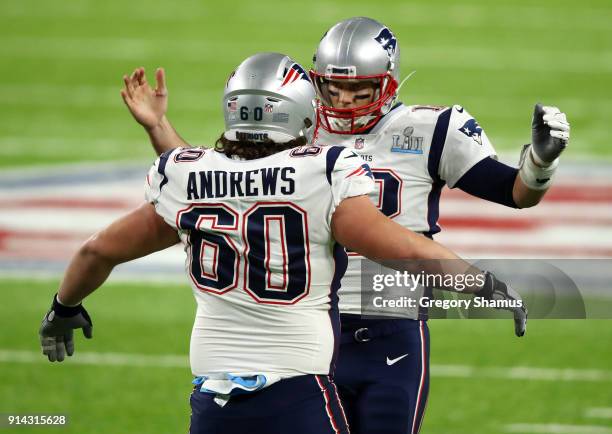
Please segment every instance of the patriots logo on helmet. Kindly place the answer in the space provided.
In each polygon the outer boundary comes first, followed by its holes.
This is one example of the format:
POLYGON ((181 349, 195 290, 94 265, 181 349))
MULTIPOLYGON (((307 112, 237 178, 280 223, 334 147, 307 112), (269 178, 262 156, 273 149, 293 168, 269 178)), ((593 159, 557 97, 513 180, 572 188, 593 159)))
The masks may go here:
POLYGON ((395 52, 397 41, 394 35, 389 29, 385 27, 379 33, 374 39, 381 44, 383 48, 387 51, 388 55, 391 57, 395 52))
POLYGON ((468 137, 472 138, 474 141, 480 145, 482 145, 482 129, 476 120, 472 118, 465 122, 465 124, 458 130, 468 137))
POLYGON ((285 73, 281 87, 294 82, 299 79, 303 79, 310 82, 308 75, 304 69, 298 64, 294 63, 291 67, 285 70, 285 73))

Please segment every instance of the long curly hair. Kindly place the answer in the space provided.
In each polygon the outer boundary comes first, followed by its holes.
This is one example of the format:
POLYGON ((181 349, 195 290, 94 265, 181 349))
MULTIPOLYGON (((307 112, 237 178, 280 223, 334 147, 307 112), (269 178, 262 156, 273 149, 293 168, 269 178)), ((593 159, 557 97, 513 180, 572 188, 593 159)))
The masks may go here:
POLYGON ((237 157, 241 159, 248 160, 256 159, 266 157, 285 150, 306 145, 307 141, 305 137, 300 137, 285 143, 276 143, 269 139, 263 142, 245 141, 235 141, 227 139, 223 134, 216 140, 214 149, 219 152, 223 152, 228 157, 237 157))

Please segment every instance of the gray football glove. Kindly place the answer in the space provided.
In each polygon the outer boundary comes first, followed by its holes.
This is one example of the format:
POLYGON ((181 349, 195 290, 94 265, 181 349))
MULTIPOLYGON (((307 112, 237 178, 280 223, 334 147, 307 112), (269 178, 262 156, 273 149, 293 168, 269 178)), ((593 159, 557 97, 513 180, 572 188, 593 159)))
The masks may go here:
POLYGON ((539 103, 535 105, 532 123, 532 149, 536 156, 544 163, 552 163, 561 153, 566 147, 569 141, 570 135, 570 125, 567 120, 565 113, 563 113, 556 107, 546 106, 539 103))
POLYGON ((74 329, 82 328, 85 337, 91 340, 93 326, 89 315, 81 303, 77 306, 72 307, 61 305, 57 300, 57 293, 53 299, 52 306, 43 319, 39 332, 43 355, 46 355, 51 362, 64 360, 66 354, 71 357, 74 352, 74 346, 73 333, 74 329))
POLYGON ((480 291, 475 293, 474 295, 489 300, 505 300, 517 302, 521 300, 521 306, 509 307, 500 307, 499 309, 507 310, 513 313, 515 328, 515 334, 519 337, 523 336, 526 330, 527 318, 528 313, 524 303, 522 301, 521 297, 516 291, 509 287, 503 282, 498 280, 492 273, 487 271, 485 274, 485 283, 480 291))

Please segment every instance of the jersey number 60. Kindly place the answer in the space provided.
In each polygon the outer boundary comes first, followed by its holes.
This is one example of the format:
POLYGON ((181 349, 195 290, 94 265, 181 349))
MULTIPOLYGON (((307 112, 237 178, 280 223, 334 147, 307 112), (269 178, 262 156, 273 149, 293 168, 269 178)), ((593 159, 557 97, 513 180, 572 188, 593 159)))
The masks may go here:
POLYGON ((242 259, 244 259, 243 284, 245 291, 259 303, 274 304, 294 304, 309 293, 310 285, 310 255, 307 218, 306 212, 294 204, 287 202, 258 202, 241 216, 226 204, 218 203, 193 205, 177 214, 176 223, 178 228, 189 231, 189 268, 190 278, 199 289, 216 294, 223 294, 238 287, 242 259), (244 250, 240 252, 233 240, 239 236, 243 239, 244 250))

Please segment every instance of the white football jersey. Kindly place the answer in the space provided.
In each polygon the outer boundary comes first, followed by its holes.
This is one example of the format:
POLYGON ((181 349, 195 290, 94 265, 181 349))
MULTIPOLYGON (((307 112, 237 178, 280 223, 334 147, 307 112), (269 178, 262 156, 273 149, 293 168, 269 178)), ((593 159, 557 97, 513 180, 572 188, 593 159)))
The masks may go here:
POLYGON ((369 168, 353 151, 340 147, 322 147, 308 146, 285 151, 263 158, 249 161, 232 159, 217 151, 199 148, 177 149, 162 155, 150 170, 145 187, 147 201, 154 204, 157 212, 171 226, 177 229, 187 254, 186 269, 197 303, 197 311, 191 338, 190 358, 193 375, 206 376, 222 373, 241 375, 267 374, 283 378, 305 374, 329 374, 336 350, 339 320, 336 291, 346 266, 346 253, 332 238, 330 224, 335 207, 346 197, 368 194, 375 186, 369 168))
MULTIPOLYGON (((455 105, 451 108, 434 106, 407 106, 399 103, 366 134, 352 135, 331 134, 320 128, 313 142, 319 145, 341 145, 354 150, 370 165, 377 187, 370 196, 373 201, 383 213, 408 229, 431 236, 441 230, 437 223, 441 189, 446 184, 452 189, 458 180, 474 165, 488 156, 495 156, 494 149, 485 133, 474 118, 463 107, 455 105)), ((360 256, 349 254, 349 266, 340 291, 340 309, 342 313, 360 314, 361 310, 360 256)), ((423 318, 423 310, 413 309, 405 311, 405 316, 412 319, 423 318)), ((423 289, 413 292, 415 297, 421 297, 423 289)))

